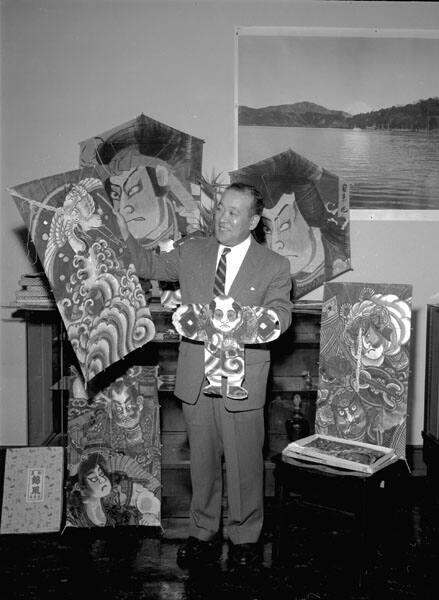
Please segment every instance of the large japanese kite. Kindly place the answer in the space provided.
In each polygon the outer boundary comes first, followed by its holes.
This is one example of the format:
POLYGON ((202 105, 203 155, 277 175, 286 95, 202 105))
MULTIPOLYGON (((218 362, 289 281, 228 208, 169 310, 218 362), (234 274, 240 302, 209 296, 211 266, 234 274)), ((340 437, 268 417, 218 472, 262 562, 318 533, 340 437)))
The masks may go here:
POLYGON ((289 260, 293 286, 293 296, 296 300, 324 283, 351 269, 350 254, 349 219, 349 185, 340 178, 290 149, 284 152, 239 169, 230 173, 231 181, 254 185, 262 195, 265 207, 262 215, 263 233, 261 241, 289 260))
POLYGON ((23 218, 51 286, 59 310, 85 380, 90 381, 100 372, 154 338, 155 330, 146 301, 128 251, 118 235, 116 220, 102 180, 95 168, 84 168, 36 180, 16 186, 9 190, 23 218))

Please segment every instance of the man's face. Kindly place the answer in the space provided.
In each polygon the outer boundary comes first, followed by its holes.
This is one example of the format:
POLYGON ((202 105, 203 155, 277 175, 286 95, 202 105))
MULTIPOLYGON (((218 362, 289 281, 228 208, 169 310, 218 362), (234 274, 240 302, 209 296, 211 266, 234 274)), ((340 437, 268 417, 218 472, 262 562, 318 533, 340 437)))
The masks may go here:
POLYGON ((259 216, 252 213, 252 207, 253 201, 250 195, 238 190, 230 189, 225 191, 217 206, 215 214, 215 236, 219 243, 232 247, 244 241, 256 226, 259 220, 259 216))

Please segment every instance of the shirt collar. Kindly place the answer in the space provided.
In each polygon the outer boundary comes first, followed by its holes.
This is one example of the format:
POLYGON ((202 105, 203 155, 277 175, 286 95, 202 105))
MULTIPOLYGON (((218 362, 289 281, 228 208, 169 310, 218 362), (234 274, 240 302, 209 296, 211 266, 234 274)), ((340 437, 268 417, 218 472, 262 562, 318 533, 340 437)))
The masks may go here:
POLYGON ((231 253, 239 255, 239 254, 243 254, 247 251, 250 246, 251 240, 251 233, 247 238, 238 244, 232 247, 226 246, 219 244, 219 253, 220 251, 221 253, 224 248, 230 248, 231 253))

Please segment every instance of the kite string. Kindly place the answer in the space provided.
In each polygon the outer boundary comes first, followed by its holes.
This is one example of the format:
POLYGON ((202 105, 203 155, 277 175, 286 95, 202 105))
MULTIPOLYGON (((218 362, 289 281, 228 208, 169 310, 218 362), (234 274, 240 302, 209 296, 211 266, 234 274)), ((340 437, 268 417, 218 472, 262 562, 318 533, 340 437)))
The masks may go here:
POLYGON ((120 246, 123 247, 123 245, 121 241, 115 236, 111 229, 106 226, 107 225, 101 225, 103 226, 99 227, 99 232, 100 234, 111 242, 115 243, 115 244, 120 246), (106 229, 110 234, 111 235, 108 235, 102 230, 106 229))
MULTIPOLYGON (((33 215, 31 214, 37 212, 37 208, 46 208, 51 211, 57 210, 52 207, 41 207, 40 203, 24 196, 16 191, 12 189, 8 189, 8 191, 14 199, 16 198, 24 201, 29 204, 29 223, 31 223, 33 215)), ((34 244, 30 234, 30 225, 27 229, 26 242, 25 241, 26 249, 26 255, 29 260, 31 265, 36 265, 38 260, 38 255, 34 244)))
MULTIPOLYGON (((26 255, 29 260, 31 265, 36 265, 38 260, 38 254, 37 254, 35 246, 32 239, 31 240, 30 230, 31 229, 27 228, 26 243, 26 255), (31 250, 32 248, 32 252, 31 254, 31 250), (32 254, 33 256, 30 255, 32 254)), ((36 209, 35 208, 34 206, 31 206, 30 211, 31 212, 36 209)))
POLYGON ((10 190, 11 195, 15 198, 25 201, 32 205, 36 205, 38 208, 47 210, 52 212, 56 212, 58 208, 48 205, 42 205, 41 202, 31 199, 26 197, 14 190, 10 190))
MULTIPOLYGON (((105 140, 103 138, 95 137, 93 138, 95 153, 95 159, 98 163, 105 171, 109 178, 113 175, 113 174, 107 166, 107 165, 100 160, 100 155, 98 151, 98 147, 97 143, 99 139, 100 140, 100 144, 105 144, 105 140)), ((116 155, 117 150, 110 141, 116 155)))
POLYGON ((268 184, 267 183, 264 174, 262 174, 261 177, 263 184, 265 188, 266 194, 269 199, 271 204, 272 204, 272 200, 268 184))
MULTIPOLYGON (((122 242, 116 237, 114 233, 107 225, 103 224, 100 229, 100 230, 105 237, 120 246, 123 246, 122 242), (103 231, 104 227, 109 233, 110 231, 110 236, 106 236, 106 235, 103 231)), ((114 208, 112 204, 107 200, 107 198, 98 192, 96 193, 97 197, 105 203, 110 209, 113 214, 114 212, 114 208)))
POLYGON ((101 200, 110 208, 111 212, 114 212, 114 208, 112 204, 109 202, 105 196, 98 192, 96 194, 99 199, 101 200))
POLYGON ((38 179, 38 181, 43 191, 45 197, 47 197, 49 195, 43 184, 42 180, 40 179, 38 179))

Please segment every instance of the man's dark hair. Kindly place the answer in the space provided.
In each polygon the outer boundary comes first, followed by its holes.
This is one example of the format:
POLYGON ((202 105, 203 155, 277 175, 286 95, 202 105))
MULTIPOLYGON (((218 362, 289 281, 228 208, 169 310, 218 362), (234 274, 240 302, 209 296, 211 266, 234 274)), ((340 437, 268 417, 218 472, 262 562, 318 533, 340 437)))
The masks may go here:
POLYGON ((226 187, 225 191, 232 190, 239 191, 248 194, 252 198, 253 202, 252 209, 253 207, 253 213, 260 216, 264 208, 264 202, 262 194, 260 193, 258 189, 251 185, 239 182, 235 182, 226 187))

